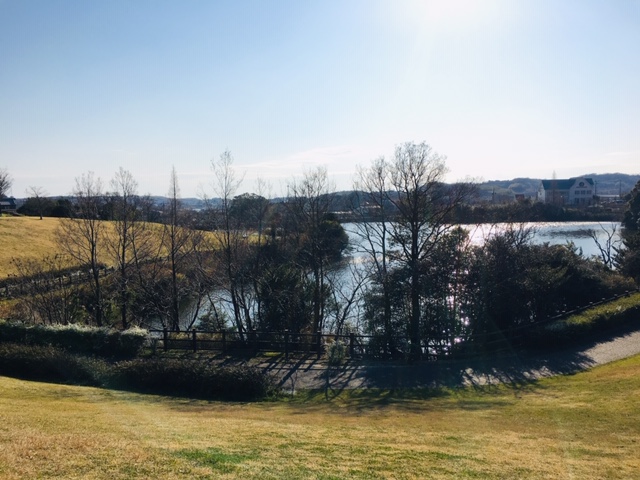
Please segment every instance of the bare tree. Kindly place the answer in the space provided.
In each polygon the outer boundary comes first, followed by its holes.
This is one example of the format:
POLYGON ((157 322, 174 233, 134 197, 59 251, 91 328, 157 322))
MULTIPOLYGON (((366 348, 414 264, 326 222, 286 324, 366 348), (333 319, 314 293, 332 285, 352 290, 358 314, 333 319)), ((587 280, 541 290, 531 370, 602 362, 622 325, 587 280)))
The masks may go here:
POLYGON ((139 197, 137 193, 137 183, 130 172, 120 167, 111 181, 111 200, 113 208, 112 212, 115 235, 106 236, 106 246, 117 272, 118 302, 123 330, 130 326, 129 315, 129 306, 132 289, 131 281, 132 269, 135 264, 134 248, 136 241, 147 227, 141 218, 139 207, 139 197))
POLYGON ((72 194, 74 198, 74 217, 62 219, 57 237, 58 243, 63 251, 85 268, 89 268, 93 293, 92 312, 96 326, 102 326, 105 320, 104 315, 103 295, 100 275, 100 271, 103 266, 101 262, 103 233, 104 225, 100 218, 100 210, 104 199, 101 180, 94 177, 94 172, 89 172, 76 179, 76 184, 72 194))
POLYGON ((193 230, 186 225, 181 206, 179 185, 176 171, 174 166, 171 173, 169 194, 168 217, 164 225, 162 238, 165 250, 168 254, 169 269, 171 277, 170 306, 170 312, 171 326, 173 330, 180 330, 180 300, 189 294, 183 291, 184 287, 180 273, 189 254, 189 247, 192 243, 193 230))
POLYGON ((351 207, 359 220, 355 223, 357 235, 361 238, 358 244, 360 253, 364 253, 368 260, 370 278, 381 288, 383 308, 383 326, 387 353, 393 353, 396 348, 394 344, 395 330, 392 326, 391 317, 391 280, 389 274, 389 256, 388 252, 390 236, 391 207, 393 206, 388 197, 391 187, 389 179, 389 173, 390 166, 384 158, 380 158, 373 161, 369 169, 359 168, 354 186, 356 194, 356 204, 351 207))
POLYGON ((18 278, 23 282, 22 289, 24 294, 20 296, 17 304, 18 316, 35 323, 62 324, 74 323, 81 320, 83 312, 78 302, 78 285, 71 276, 64 275, 64 271, 68 268, 68 260, 59 254, 54 256, 46 256, 41 260, 33 260, 13 259, 12 263, 16 269, 18 278))
POLYGON ((249 247, 246 232, 242 229, 241 220, 238 215, 233 215, 234 199, 244 177, 238 176, 233 167, 233 157, 229 151, 224 151, 217 161, 212 160, 211 166, 214 176, 212 187, 214 194, 218 199, 219 203, 211 208, 214 214, 213 222, 217 230, 215 238, 217 249, 221 255, 225 280, 220 286, 228 292, 234 320, 237 330, 241 336, 253 327, 252 322, 250 293, 247 289, 250 284, 249 280, 245 274, 249 247))
POLYGON ((287 206, 291 219, 294 223, 294 234, 299 252, 299 260, 302 266, 309 269, 313 287, 312 309, 313 313, 312 324, 312 331, 316 332, 322 330, 324 323, 326 301, 325 297, 326 283, 325 270, 329 259, 325 231, 325 223, 333 200, 332 190, 326 167, 319 167, 314 170, 306 171, 301 180, 293 180, 289 185, 289 195, 287 201, 287 206))
POLYGON ((5 197, 11 188, 13 181, 13 179, 5 168, 0 168, 0 199, 5 197))
POLYGON ((598 249, 600 257, 599 257, 603 264, 608 268, 613 268, 616 256, 622 245, 622 241, 617 234, 617 226, 612 223, 609 229, 600 224, 600 228, 604 235, 604 240, 601 240, 601 238, 597 231, 593 230, 589 230, 589 235, 595 243, 598 249))
POLYGON ((41 221, 43 218, 43 214, 44 208, 46 204, 46 191, 43 187, 37 186, 31 186, 26 189, 27 195, 34 199, 35 205, 37 210, 41 221))
POLYGON ((334 332, 339 335, 344 333, 349 327, 353 332, 358 309, 361 305, 362 296, 361 292, 366 285, 368 280, 367 272, 362 269, 358 264, 352 261, 349 261, 344 264, 340 264, 338 268, 332 270, 325 276, 330 287, 331 303, 328 314, 333 318, 333 325, 329 325, 329 330, 334 332))

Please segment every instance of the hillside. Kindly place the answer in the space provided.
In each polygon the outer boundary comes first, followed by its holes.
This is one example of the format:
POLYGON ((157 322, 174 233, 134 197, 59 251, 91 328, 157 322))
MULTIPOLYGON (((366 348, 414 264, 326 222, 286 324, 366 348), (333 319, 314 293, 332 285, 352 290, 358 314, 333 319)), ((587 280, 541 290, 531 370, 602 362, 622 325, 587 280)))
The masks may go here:
POLYGON ((0 216, 0 237, 2 244, 0 251, 0 281, 15 273, 12 263, 12 258, 20 258, 24 260, 33 259, 39 259, 46 255, 53 255, 59 251, 56 241, 56 232, 60 223, 60 219, 54 218, 45 218, 41 221, 36 217, 18 217, 0 216))
MULTIPOLYGON (((497 200, 511 198, 516 194, 522 194, 527 198, 535 198, 539 186, 542 179, 536 178, 517 178, 509 180, 491 180, 479 183, 480 200, 490 200, 494 194, 498 197, 497 200)), ((630 192, 640 179, 640 175, 632 175, 617 173, 599 174, 590 173, 582 176, 594 179, 596 183, 596 190, 599 195, 624 195, 630 192)))

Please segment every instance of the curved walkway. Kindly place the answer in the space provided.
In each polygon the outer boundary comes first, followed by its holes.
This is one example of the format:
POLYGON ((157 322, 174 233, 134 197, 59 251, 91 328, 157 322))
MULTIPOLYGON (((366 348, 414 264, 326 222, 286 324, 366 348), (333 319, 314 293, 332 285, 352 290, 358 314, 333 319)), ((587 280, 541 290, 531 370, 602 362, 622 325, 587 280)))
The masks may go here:
POLYGON ((336 390, 358 388, 403 388, 475 385, 480 386, 503 382, 522 384, 544 377, 573 373, 599 365, 640 354, 640 324, 635 323, 567 347, 561 351, 527 353, 517 352, 507 355, 412 365, 384 362, 372 362, 350 361, 344 365, 327 370, 327 365, 313 357, 285 361, 281 358, 263 362, 260 366, 278 378, 284 390, 291 392, 302 389, 320 389, 329 388, 336 390))

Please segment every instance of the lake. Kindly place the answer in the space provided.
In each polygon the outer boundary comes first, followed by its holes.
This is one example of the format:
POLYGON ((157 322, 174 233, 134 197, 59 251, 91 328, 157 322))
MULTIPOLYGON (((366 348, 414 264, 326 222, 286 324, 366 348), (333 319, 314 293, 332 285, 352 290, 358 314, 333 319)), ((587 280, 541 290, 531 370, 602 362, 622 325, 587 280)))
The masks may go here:
MULTIPOLYGON (((531 228, 535 231, 532 239, 533 243, 565 244, 572 241, 576 247, 581 248, 585 257, 599 256, 600 252, 594 240, 590 237, 590 232, 595 232, 600 243, 605 246, 609 233, 615 230, 614 241, 617 246, 620 242, 620 230, 621 226, 619 222, 531 222, 523 225, 527 228, 531 228)), ((509 224, 495 224, 462 225, 470 234, 472 243, 478 245, 482 244, 486 238, 509 227, 509 224)), ((356 224, 348 223, 343 225, 349 236, 352 243, 357 245, 359 238, 355 232, 356 224)))
MULTIPOLYGON (((620 230, 621 226, 619 222, 609 222, 605 223, 593 222, 532 222, 524 225, 533 229, 534 233, 532 240, 534 243, 565 244, 572 241, 576 247, 581 248, 585 257, 599 256, 600 252, 594 240, 591 236, 591 232, 595 232, 599 242, 604 246, 610 233, 615 231, 613 238, 616 246, 620 241, 620 230)), ((493 232, 503 230, 507 227, 506 223, 494 225, 482 224, 477 227, 469 226, 473 242, 480 245, 485 238, 493 232)))

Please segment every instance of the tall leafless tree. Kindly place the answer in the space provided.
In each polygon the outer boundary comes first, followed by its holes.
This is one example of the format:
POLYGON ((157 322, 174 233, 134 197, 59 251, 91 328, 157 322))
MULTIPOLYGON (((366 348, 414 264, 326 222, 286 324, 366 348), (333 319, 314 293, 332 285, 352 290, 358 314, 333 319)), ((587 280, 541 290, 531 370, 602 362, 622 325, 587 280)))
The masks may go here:
POLYGON ((130 318, 129 305, 132 292, 131 278, 132 274, 131 270, 135 264, 135 253, 134 248, 138 239, 138 246, 146 226, 141 217, 140 210, 140 198, 137 193, 137 183, 132 174, 120 167, 111 181, 111 195, 113 222, 115 234, 106 236, 106 245, 110 256, 117 273, 118 306, 119 306, 122 328, 126 330, 130 325, 130 318))
POLYGON ((167 220, 164 225, 162 238, 165 250, 168 254, 169 268, 171 277, 170 308, 170 312, 171 326, 173 330, 180 330, 180 301, 182 297, 186 296, 182 289, 182 284, 180 276, 180 271, 183 266, 184 260, 189 255, 188 248, 190 243, 193 230, 189 229, 185 224, 181 204, 177 173, 174 166, 171 173, 169 195, 169 201, 167 215, 167 220))
POLYGON ((41 221, 43 218, 43 213, 46 202, 46 191, 43 187, 37 186, 31 186, 26 189, 27 195, 34 199, 36 208, 37 208, 40 219, 41 221))
POLYGON ((421 282, 430 281, 421 274, 421 263, 428 259, 440 241, 454 228, 450 216, 454 209, 469 197, 473 190, 471 186, 463 183, 452 186, 445 185, 446 157, 434 152, 430 146, 424 142, 419 144, 406 143, 397 147, 390 170, 390 181, 395 195, 387 197, 398 212, 391 224, 391 240, 396 249, 394 256, 409 271, 410 295, 410 323, 409 334, 412 358, 419 359, 422 354, 420 327, 422 321, 420 303, 421 282))
POLYGON ((391 282, 389 274, 389 249, 391 210, 392 205, 388 198, 391 187, 389 177, 390 164, 383 158, 375 159, 369 168, 359 168, 354 185, 354 189, 356 194, 355 203, 352 207, 358 221, 355 223, 356 233, 359 237, 358 247, 361 253, 365 254, 370 268, 369 274, 376 284, 381 288, 383 307, 383 326, 387 353, 393 353, 396 348, 394 341, 395 333, 391 321, 391 282))
POLYGON ((74 198, 74 212, 71 218, 62 219, 57 237, 61 250, 66 253, 84 267, 89 269, 93 294, 92 312, 95 325, 102 326, 105 321, 104 315, 103 294, 101 279, 102 258, 103 254, 102 247, 104 225, 100 218, 100 210, 104 200, 101 179, 95 177, 93 172, 89 172, 77 178, 72 194, 74 198))
POLYGON ((247 233, 242 227, 240 218, 233 214, 234 199, 244 177, 238 176, 233 166, 233 157, 230 151, 224 151, 217 160, 212 160, 211 165, 214 176, 212 186, 214 195, 218 203, 210 206, 214 216, 213 223, 216 229, 215 241, 217 250, 220 254, 222 262, 225 281, 219 286, 227 291, 232 309, 234 322, 239 333, 242 337, 246 330, 252 330, 251 296, 248 290, 250 283, 245 274, 249 247, 247 233))
POLYGON ((0 199, 5 197, 11 188, 13 182, 12 178, 9 173, 5 168, 0 168, 0 199))
POLYGON ((289 193, 287 201, 288 212, 294 224, 297 245, 300 250, 302 263, 309 267, 313 286, 313 305, 312 332, 321 331, 324 325, 325 309, 325 271, 328 260, 326 256, 323 233, 323 222, 330 211, 333 199, 333 188, 329 180, 326 167, 319 167, 306 172, 301 179, 295 179, 288 185, 289 193))

